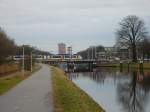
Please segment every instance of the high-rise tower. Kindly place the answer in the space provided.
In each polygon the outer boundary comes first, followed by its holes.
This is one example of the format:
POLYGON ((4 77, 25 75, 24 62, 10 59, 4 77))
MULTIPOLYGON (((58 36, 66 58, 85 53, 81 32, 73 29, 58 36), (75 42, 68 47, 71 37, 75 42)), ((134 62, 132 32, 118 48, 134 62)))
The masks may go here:
POLYGON ((63 43, 59 43, 58 46, 58 53, 61 54, 66 54, 66 44, 63 43))

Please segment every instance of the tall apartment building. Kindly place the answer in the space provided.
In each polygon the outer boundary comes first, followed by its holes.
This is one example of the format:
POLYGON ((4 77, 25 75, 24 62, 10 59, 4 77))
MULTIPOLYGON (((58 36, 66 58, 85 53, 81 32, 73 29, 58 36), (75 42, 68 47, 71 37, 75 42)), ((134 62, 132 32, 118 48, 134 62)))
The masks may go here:
POLYGON ((62 43, 59 43, 58 46, 58 54, 66 54, 66 44, 62 43))

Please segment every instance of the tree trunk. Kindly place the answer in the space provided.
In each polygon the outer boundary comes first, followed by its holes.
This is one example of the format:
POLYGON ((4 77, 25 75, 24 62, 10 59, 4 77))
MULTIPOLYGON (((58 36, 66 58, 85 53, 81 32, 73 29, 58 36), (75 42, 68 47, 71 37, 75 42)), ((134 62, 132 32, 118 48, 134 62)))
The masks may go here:
POLYGON ((132 60, 133 62, 137 62, 137 57, 136 46, 134 42, 132 45, 132 60))

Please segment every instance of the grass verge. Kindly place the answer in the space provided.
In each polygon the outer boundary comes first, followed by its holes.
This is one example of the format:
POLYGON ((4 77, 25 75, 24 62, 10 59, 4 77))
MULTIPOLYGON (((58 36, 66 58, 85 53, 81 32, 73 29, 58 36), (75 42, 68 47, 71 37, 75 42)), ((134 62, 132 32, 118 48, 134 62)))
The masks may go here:
MULTIPOLYGON (((139 69, 140 67, 140 63, 130 63, 129 65, 129 69, 130 68, 134 70, 135 69, 139 69)), ((114 64, 106 64, 102 66, 99 67, 109 67, 120 68, 120 64, 118 63, 114 64)), ((150 70, 150 62, 147 62, 143 63, 143 69, 146 70, 150 70)), ((124 69, 128 68, 128 63, 122 63, 122 65, 123 69, 124 69)))
POLYGON ((104 112, 104 110, 90 97, 83 91, 80 89, 68 79, 64 72, 60 69, 55 67, 52 67, 52 75, 53 89, 54 107, 54 112, 104 112))
POLYGON ((3 76, 4 73, 5 75, 10 73, 15 72, 19 70, 19 63, 6 63, 1 65, 0 66, 0 76, 3 76))
POLYGON ((25 75, 23 76, 21 71, 19 71, 5 77, 1 77, 0 80, 0 95, 1 95, 6 92, 13 87, 23 80, 27 78, 29 76, 34 72, 40 69, 41 67, 39 65, 35 65, 33 68, 33 72, 25 71, 25 75))
MULTIPOLYGON (((130 63, 129 66, 131 69, 140 69, 140 63, 130 63)), ((150 68, 150 63, 148 62, 144 63, 143 64, 143 69, 145 70, 149 70, 150 68)), ((128 64, 127 63, 123 63, 123 68, 128 68, 128 64)))

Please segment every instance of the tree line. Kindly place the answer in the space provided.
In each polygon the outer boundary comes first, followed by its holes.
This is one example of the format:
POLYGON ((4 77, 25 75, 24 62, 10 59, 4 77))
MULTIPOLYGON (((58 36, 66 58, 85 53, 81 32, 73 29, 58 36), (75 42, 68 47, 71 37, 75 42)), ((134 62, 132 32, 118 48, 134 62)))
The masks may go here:
POLYGON ((47 52, 46 52, 38 49, 29 45, 26 45, 18 46, 13 39, 10 38, 0 26, 0 64, 1 64, 12 61, 13 59, 12 57, 15 55, 21 55, 23 54, 22 50, 23 52, 23 48, 24 46, 24 51, 25 55, 30 55, 31 51, 33 54, 40 55, 47 55, 51 53, 47 52))
POLYGON ((7 60, 9 59, 7 59, 8 57, 9 56, 14 55, 16 51, 17 46, 14 41, 15 40, 8 38, 10 37, 6 34, 2 28, 0 28, 0 64, 6 61, 7 60))

